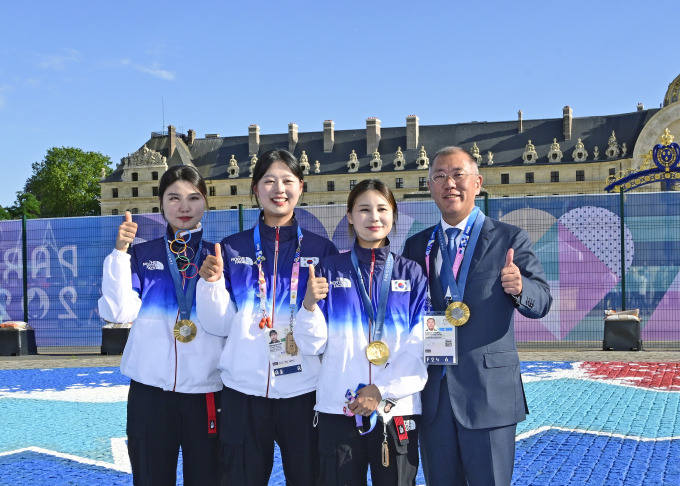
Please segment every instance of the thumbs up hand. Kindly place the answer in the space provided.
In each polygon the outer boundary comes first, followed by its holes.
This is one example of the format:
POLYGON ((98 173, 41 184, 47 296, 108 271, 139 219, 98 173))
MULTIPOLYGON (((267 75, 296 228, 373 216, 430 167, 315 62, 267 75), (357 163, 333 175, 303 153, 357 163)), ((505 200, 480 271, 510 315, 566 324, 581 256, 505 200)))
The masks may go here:
POLYGON ((124 220, 119 227, 115 247, 118 250, 126 252, 132 242, 133 243, 137 230, 137 223, 132 222, 132 217, 130 211, 125 211, 125 215, 124 220))
POLYGON ((514 249, 510 248, 506 255, 505 265, 501 272, 501 281, 504 291, 508 294, 516 296, 522 293, 522 277, 519 268, 513 263, 514 253, 514 249))
POLYGON ((199 271, 199 275, 208 282, 218 282, 223 276, 224 265, 221 250, 221 245, 217 242, 215 245, 215 255, 208 255, 204 261, 199 271))
POLYGON ((303 302, 303 306, 309 311, 314 311, 316 307, 316 303, 327 296, 329 288, 328 282, 325 277, 315 277, 315 267, 311 263, 309 266, 309 275, 306 292, 303 302))

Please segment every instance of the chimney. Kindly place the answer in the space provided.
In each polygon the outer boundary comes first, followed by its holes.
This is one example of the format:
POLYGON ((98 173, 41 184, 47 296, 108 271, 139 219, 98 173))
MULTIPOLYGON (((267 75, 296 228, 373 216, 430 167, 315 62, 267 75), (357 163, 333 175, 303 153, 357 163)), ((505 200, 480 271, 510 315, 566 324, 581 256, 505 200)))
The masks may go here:
POLYGON ((168 159, 172 157, 176 148, 176 130, 174 126, 170 125, 168 127, 169 146, 168 153, 168 159))
POLYGON ((257 155, 259 150, 260 138, 260 129, 259 125, 255 124, 251 124, 249 127, 249 156, 257 155))
POLYGON ((380 141, 381 136, 380 131, 380 125, 381 121, 375 117, 371 117, 366 120, 366 132, 367 154, 371 155, 378 149, 380 141))
POLYGON ((522 110, 519 110, 518 113, 518 133, 522 133, 523 131, 523 121, 522 114, 523 116, 522 110))
POLYGON ((325 120, 323 123, 323 131, 324 149, 323 147, 324 152, 332 152, 334 145, 334 122, 331 120, 325 120))
POLYGON ((637 111, 642 111, 644 110, 644 106, 643 103, 638 103, 637 106, 637 111))
POLYGON ((417 115, 411 115, 406 117, 407 128, 406 132, 407 140, 406 146, 407 150, 414 150, 418 148, 419 134, 419 119, 417 115))
POLYGON ((570 106, 565 106, 563 109, 563 124, 564 140, 571 140, 572 128, 572 122, 573 112, 570 106))
POLYGON ((187 133, 187 144, 190 145, 194 143, 196 137, 196 133, 195 130, 191 129, 189 129, 187 133))
POLYGON ((298 140, 298 124, 291 122, 288 126, 289 137, 288 138, 289 141, 288 146, 288 152, 294 153, 298 140))

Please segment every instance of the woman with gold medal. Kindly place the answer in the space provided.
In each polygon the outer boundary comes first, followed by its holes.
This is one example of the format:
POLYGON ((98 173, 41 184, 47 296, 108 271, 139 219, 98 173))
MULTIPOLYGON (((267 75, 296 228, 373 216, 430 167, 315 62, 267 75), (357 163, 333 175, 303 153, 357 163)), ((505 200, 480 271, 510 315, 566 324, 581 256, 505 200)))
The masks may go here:
POLYGON ((183 458, 183 478, 186 485, 219 484, 219 442, 218 437, 217 414, 222 386, 217 365, 225 339, 204 332, 196 323, 194 296, 199 267, 207 255, 214 250, 214 245, 203 240, 201 221, 206 205, 206 184, 196 169, 189 166, 174 166, 164 173, 159 182, 159 200, 162 213, 168 224, 165 236, 131 246, 137 233, 137 226, 128 211, 118 230, 115 248, 104 262, 102 297, 99 302, 100 317, 110 322, 133 323, 121 362, 121 372, 131 378, 127 420, 128 447, 134 484, 176 484, 178 455, 181 446, 183 458))
POLYGON ((426 279, 416 263, 391 253, 388 236, 397 218, 397 206, 391 191, 383 182, 374 179, 361 181, 350 193, 346 207, 350 231, 357 237, 350 252, 323 259, 317 269, 311 268, 303 306, 298 313, 298 330, 296 340, 302 353, 322 355, 322 366, 318 384, 316 404, 322 479, 326 485, 365 485, 369 465, 373 485, 414 485, 418 467, 417 416, 421 413, 420 394, 428 374, 422 358, 422 316, 426 293, 426 279))
POLYGON ((207 332, 228 337, 219 364, 224 388, 222 394, 222 456, 225 483, 242 486, 267 486, 273 466, 275 442, 279 446, 286 482, 290 486, 316 485, 318 473, 317 433, 313 426, 315 393, 320 365, 318 356, 303 356, 297 348, 298 330, 295 320, 307 281, 308 271, 306 267, 338 251, 330 241, 301 227, 295 215, 295 209, 303 191, 303 170, 298 160, 287 150, 270 150, 260 155, 253 169, 251 190, 262 210, 253 228, 225 237, 217 247, 218 256, 206 258, 200 270, 201 278, 197 285, 197 310, 201 325, 207 332))

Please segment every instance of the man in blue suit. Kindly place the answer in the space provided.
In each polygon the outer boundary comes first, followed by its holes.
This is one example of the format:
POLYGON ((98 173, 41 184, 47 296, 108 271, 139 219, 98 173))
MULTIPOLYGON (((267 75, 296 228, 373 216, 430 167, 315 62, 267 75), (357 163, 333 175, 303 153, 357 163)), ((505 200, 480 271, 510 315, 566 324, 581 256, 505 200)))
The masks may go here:
POLYGON ((475 196, 480 194, 482 179, 474 160, 463 148, 445 147, 436 153, 429 170, 428 188, 441 213, 441 223, 409 238, 405 244, 403 255, 418 262, 428 274, 431 306, 433 311, 444 311, 451 302, 462 301, 469 310, 469 320, 457 329, 458 364, 448 366, 429 365, 427 383, 421 394, 423 406, 420 429, 420 443, 424 471, 428 486, 471 485, 510 485, 514 463, 516 424, 525 419, 528 411, 520 374, 520 364, 515 341, 513 316, 515 309, 528 318, 541 318, 549 312, 552 299, 542 266, 534 253, 527 231, 486 217, 475 208, 475 196), (452 262, 456 273, 445 268, 452 262))

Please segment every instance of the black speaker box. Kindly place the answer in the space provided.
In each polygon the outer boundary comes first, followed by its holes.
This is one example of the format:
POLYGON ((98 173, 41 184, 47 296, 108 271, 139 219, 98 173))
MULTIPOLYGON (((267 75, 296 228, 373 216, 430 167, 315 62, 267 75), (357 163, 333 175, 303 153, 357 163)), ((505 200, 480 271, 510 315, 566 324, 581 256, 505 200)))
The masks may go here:
POLYGON ((0 356, 17 356, 33 354, 37 354, 37 349, 34 329, 26 329, 22 330, 16 329, 6 329, 0 331, 0 356))
POLYGON ((640 322, 636 320, 605 320, 604 325, 604 331, 603 350, 626 351, 642 351, 642 343, 640 335, 640 322))
POLYGON ((126 344, 129 335, 130 329, 126 327, 122 328, 108 328, 104 327, 102 330, 102 336, 101 355, 117 355, 122 354, 126 344))

